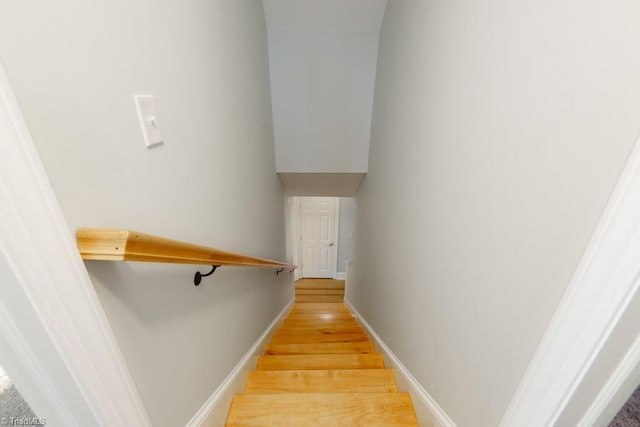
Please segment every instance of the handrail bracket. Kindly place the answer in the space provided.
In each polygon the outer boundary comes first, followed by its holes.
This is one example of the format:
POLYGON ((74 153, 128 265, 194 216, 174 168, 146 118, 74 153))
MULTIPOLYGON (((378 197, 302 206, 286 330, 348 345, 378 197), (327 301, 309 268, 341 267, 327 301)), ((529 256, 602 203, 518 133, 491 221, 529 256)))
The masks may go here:
POLYGON ((212 269, 209 273, 203 274, 199 272, 199 271, 195 273, 194 280, 194 285, 197 286, 201 283, 202 278, 205 277, 212 275, 216 270, 219 266, 217 265, 212 265, 212 269))

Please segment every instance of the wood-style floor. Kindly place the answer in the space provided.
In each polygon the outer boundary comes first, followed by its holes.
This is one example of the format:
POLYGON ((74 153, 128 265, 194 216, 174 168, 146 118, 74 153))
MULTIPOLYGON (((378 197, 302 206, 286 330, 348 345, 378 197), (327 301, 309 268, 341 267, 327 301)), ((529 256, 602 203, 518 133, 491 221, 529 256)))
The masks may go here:
POLYGON ((393 370, 385 369, 382 357, 375 349, 364 330, 342 302, 344 297, 344 281, 325 279, 304 279, 296 282, 296 302, 274 335, 263 356, 259 358, 256 371, 250 372, 244 391, 234 396, 227 420, 226 426, 312 427, 335 426, 419 426, 409 394, 398 391, 393 370))

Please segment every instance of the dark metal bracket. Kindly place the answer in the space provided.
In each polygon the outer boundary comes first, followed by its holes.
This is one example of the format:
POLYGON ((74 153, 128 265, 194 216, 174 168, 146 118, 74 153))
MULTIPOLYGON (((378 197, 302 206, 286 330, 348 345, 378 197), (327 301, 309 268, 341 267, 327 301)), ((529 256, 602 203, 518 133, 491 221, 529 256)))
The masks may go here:
POLYGON ((284 272, 284 268, 285 267, 281 268, 277 270, 276 269, 276 273, 278 276, 280 272, 281 273, 283 270, 284 272))
POLYGON ((205 277, 212 275, 216 270, 219 266, 217 265, 212 265, 212 269, 209 273, 203 274, 199 272, 199 271, 195 273, 194 280, 194 285, 197 286, 201 283, 202 278, 205 277))

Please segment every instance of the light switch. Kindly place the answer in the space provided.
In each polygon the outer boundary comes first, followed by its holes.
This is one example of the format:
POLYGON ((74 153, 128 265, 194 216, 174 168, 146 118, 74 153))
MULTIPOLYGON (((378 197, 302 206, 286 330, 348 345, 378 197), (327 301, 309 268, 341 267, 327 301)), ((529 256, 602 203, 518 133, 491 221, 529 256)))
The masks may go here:
POLYGON ((151 147, 163 143, 162 135, 155 107, 153 95, 134 95, 134 100, 138 114, 146 146, 151 147))

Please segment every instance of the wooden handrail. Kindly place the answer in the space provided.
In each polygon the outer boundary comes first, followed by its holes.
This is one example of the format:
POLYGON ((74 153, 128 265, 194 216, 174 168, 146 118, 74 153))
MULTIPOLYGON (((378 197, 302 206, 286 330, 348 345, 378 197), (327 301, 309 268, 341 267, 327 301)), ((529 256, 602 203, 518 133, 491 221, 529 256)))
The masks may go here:
POLYGON ((130 230, 122 229, 81 228, 77 230, 76 236, 79 251, 82 258, 86 260, 162 262, 163 263, 204 264, 219 266, 241 266, 258 267, 295 270, 297 266, 281 262, 231 253, 212 248, 168 239, 130 230))

